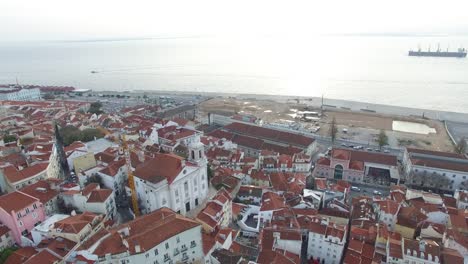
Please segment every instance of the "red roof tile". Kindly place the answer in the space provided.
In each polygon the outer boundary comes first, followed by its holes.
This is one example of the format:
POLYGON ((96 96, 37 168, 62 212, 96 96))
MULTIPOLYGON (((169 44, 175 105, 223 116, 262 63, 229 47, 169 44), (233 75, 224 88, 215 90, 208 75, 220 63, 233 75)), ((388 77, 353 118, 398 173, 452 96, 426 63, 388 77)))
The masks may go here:
POLYGON ((22 192, 38 199, 42 202, 41 203, 45 204, 54 198, 58 196, 59 192, 59 191, 50 188, 50 186, 48 182, 44 180, 42 180, 27 186, 19 190, 22 192))
POLYGON ((90 195, 87 201, 87 203, 102 203, 106 201, 111 195, 113 191, 109 189, 101 189, 97 190, 93 190, 90 195))
POLYGON ((30 206, 34 203, 39 201, 40 200, 24 193, 17 191, 16 192, 10 193, 0 196, 0 207, 4 210, 9 214, 13 211, 17 212, 25 208, 30 206))
POLYGON ((182 158, 178 156, 171 154, 157 154, 155 158, 146 161, 142 164, 135 170, 134 175, 139 178, 145 180, 155 183, 159 182, 165 179, 170 183, 179 175, 183 168, 182 158))

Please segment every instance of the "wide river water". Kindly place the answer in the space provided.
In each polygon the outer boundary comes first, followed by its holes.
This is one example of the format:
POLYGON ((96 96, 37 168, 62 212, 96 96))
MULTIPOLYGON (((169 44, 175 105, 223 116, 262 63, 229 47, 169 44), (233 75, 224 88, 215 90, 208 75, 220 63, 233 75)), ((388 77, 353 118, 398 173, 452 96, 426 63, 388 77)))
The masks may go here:
POLYGON ((468 48, 468 37, 424 37, 366 36, 266 37, 227 38, 211 37, 165 38, 145 40, 61 42, 0 43, 0 84, 15 82, 17 77, 21 84, 66 85, 97 90, 175 90, 179 91, 241 93, 316 96, 402 106, 468 113, 468 58, 423 58, 406 56, 409 49, 418 47, 435 50, 439 44, 442 49, 463 47, 468 48))

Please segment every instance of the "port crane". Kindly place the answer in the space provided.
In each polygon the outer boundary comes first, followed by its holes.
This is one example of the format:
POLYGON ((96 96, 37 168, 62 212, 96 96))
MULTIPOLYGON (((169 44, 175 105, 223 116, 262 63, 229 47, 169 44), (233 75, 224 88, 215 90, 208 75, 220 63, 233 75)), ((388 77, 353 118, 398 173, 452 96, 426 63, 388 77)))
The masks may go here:
POLYGON ((138 203, 138 200, 135 185, 134 178, 131 165, 130 150, 127 143, 125 135, 121 135, 121 145, 123 149, 123 153, 125 157, 126 164, 128 176, 128 184, 131 190, 131 195, 132 205, 135 216, 137 218, 140 214, 138 203))

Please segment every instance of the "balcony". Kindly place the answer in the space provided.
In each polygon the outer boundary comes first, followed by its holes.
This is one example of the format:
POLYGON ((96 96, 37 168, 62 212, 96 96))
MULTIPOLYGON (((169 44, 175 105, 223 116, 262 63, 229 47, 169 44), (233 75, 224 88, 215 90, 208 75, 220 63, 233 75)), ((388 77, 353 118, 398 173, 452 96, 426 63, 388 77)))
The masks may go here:
POLYGON ((181 251, 183 252, 187 251, 187 247, 184 245, 182 245, 181 251))

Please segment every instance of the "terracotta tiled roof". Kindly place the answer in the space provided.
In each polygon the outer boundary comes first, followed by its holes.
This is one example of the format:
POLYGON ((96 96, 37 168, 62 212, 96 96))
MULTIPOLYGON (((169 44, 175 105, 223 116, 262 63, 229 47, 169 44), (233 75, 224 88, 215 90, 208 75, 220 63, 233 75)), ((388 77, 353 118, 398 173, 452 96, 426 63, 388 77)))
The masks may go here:
POLYGON ((346 149, 333 148, 331 156, 336 159, 356 161, 367 162, 382 164, 393 166, 397 166, 397 158, 396 156, 378 153, 374 153, 365 151, 358 151, 346 149))
POLYGON ((279 251, 265 250, 261 250, 259 254, 257 259, 257 263, 260 264, 298 264, 301 263, 294 260, 297 258, 291 258, 286 256, 280 252, 279 251))
POLYGON ((400 207, 400 204, 392 200, 385 200, 383 201, 376 201, 375 204, 376 202, 379 206, 381 211, 385 212, 386 214, 395 215, 397 214, 400 207))
POLYGON ((286 206, 285 203, 284 198, 273 192, 267 192, 263 194, 262 198, 262 202, 261 206, 260 211, 264 211, 277 210, 282 208, 286 206))
POLYGON ((27 207, 36 202, 39 202, 39 199, 35 198, 31 196, 18 191, 15 192, 11 193, 10 193, 0 196, 0 207, 4 210, 9 214, 13 211, 17 212, 27 207))
POLYGON ((183 169, 183 159, 177 155, 169 154, 157 154, 155 158, 146 161, 142 164, 135 170, 134 175, 140 179, 149 181, 153 183, 157 183, 165 179, 170 183, 180 174, 183 169))
POLYGON ((110 162, 107 167, 106 167, 100 171, 102 173, 111 176, 115 176, 118 172, 120 168, 126 164, 125 159, 121 159, 119 160, 110 162))
POLYGON ((84 228, 88 225, 92 225, 94 218, 95 220, 98 216, 99 215, 88 212, 86 212, 82 214, 78 214, 74 216, 71 216, 62 220, 58 221, 54 223, 54 228, 61 229, 62 231, 60 232, 65 233, 78 234, 84 228))
POLYGON ((200 224, 193 220, 178 214, 167 208, 161 208, 149 214, 140 217, 130 222, 121 225, 113 229, 110 236, 101 241, 93 253, 99 256, 103 256, 106 254, 117 254, 128 250, 132 255, 137 253, 135 251, 135 246, 139 245, 142 252, 150 250, 161 243, 170 238, 185 231, 198 227, 200 224), (123 237, 128 241, 128 249, 123 243, 121 235, 118 232, 127 228, 128 226, 128 236, 123 237))
POLYGON ((92 191, 99 188, 99 184, 97 183, 91 183, 87 185, 86 185, 84 189, 83 187, 82 193, 84 196, 88 196, 92 191))
POLYGON ((207 255, 211 249, 215 246, 216 243, 215 236, 210 234, 204 233, 202 233, 202 237, 203 249, 204 255, 207 255))
POLYGON ((61 259, 56 256, 47 250, 43 250, 41 251, 30 258, 25 262, 23 263, 26 264, 51 264, 56 263, 61 260, 61 259))
POLYGON ((409 255, 420 259, 428 260, 429 255, 440 258, 441 250, 440 246, 436 243, 432 241, 428 240, 421 239, 420 241, 416 240, 410 239, 405 238, 403 242, 404 246, 403 250, 403 254, 409 255), (410 252, 410 254, 407 253, 408 249, 410 252))
POLYGON ((438 160, 426 158, 422 158, 418 157, 420 158, 410 158, 412 164, 414 165, 428 167, 437 168, 455 171, 464 172, 468 172, 468 163, 464 163, 447 160, 441 161, 443 160, 438 160))
POLYGON ((456 250, 448 248, 444 248, 442 251, 442 263, 459 264, 463 264, 464 262, 464 257, 456 250))
POLYGON ((404 207, 400 208, 397 218, 397 224, 400 225, 416 229, 418 225, 427 219, 427 216, 426 216, 419 211, 416 207, 410 206, 412 207, 404 207))
POLYGON ((321 156, 317 162, 317 164, 328 166, 329 166, 331 161, 330 160, 329 158, 322 157, 321 156))
POLYGON ((20 191, 36 198, 40 200, 42 202, 41 203, 45 204, 52 199, 58 196, 59 192, 59 191, 50 188, 50 186, 48 182, 44 180, 41 180, 37 182, 20 189, 20 191))
POLYGON ((9 232, 10 232, 10 229, 6 226, 2 224, 0 224, 0 237, 4 235, 9 232))
POLYGON ((30 178, 39 174, 45 172, 48 166, 48 163, 38 163, 36 164, 19 171, 15 168, 11 166, 6 168, 4 168, 4 173, 10 183, 14 183, 30 178))
POLYGON ((407 148, 408 153, 415 153, 428 155, 444 157, 462 159, 466 159, 464 156, 456 153, 447 152, 435 151, 427 150, 412 148, 407 148))
POLYGON ((234 131, 234 132, 267 139, 273 141, 281 142, 285 144, 296 145, 302 147, 306 147, 313 143, 315 139, 301 135, 288 132, 281 131, 273 129, 240 123, 233 123, 224 127, 224 128, 230 131, 234 131))
POLYGON ((73 241, 60 237, 56 237, 58 238, 53 238, 45 239, 40 242, 37 247, 47 249, 42 251, 49 251, 59 256, 64 257, 75 247, 77 243, 73 241))
POLYGON ((90 195, 87 201, 87 203, 102 203, 106 201, 111 195, 113 191, 109 189, 101 189, 97 190, 93 190, 90 195))
POLYGON ((37 253, 36 249, 32 247, 22 247, 15 251, 8 257, 4 263, 7 264, 21 264, 25 263, 28 259, 37 253))

